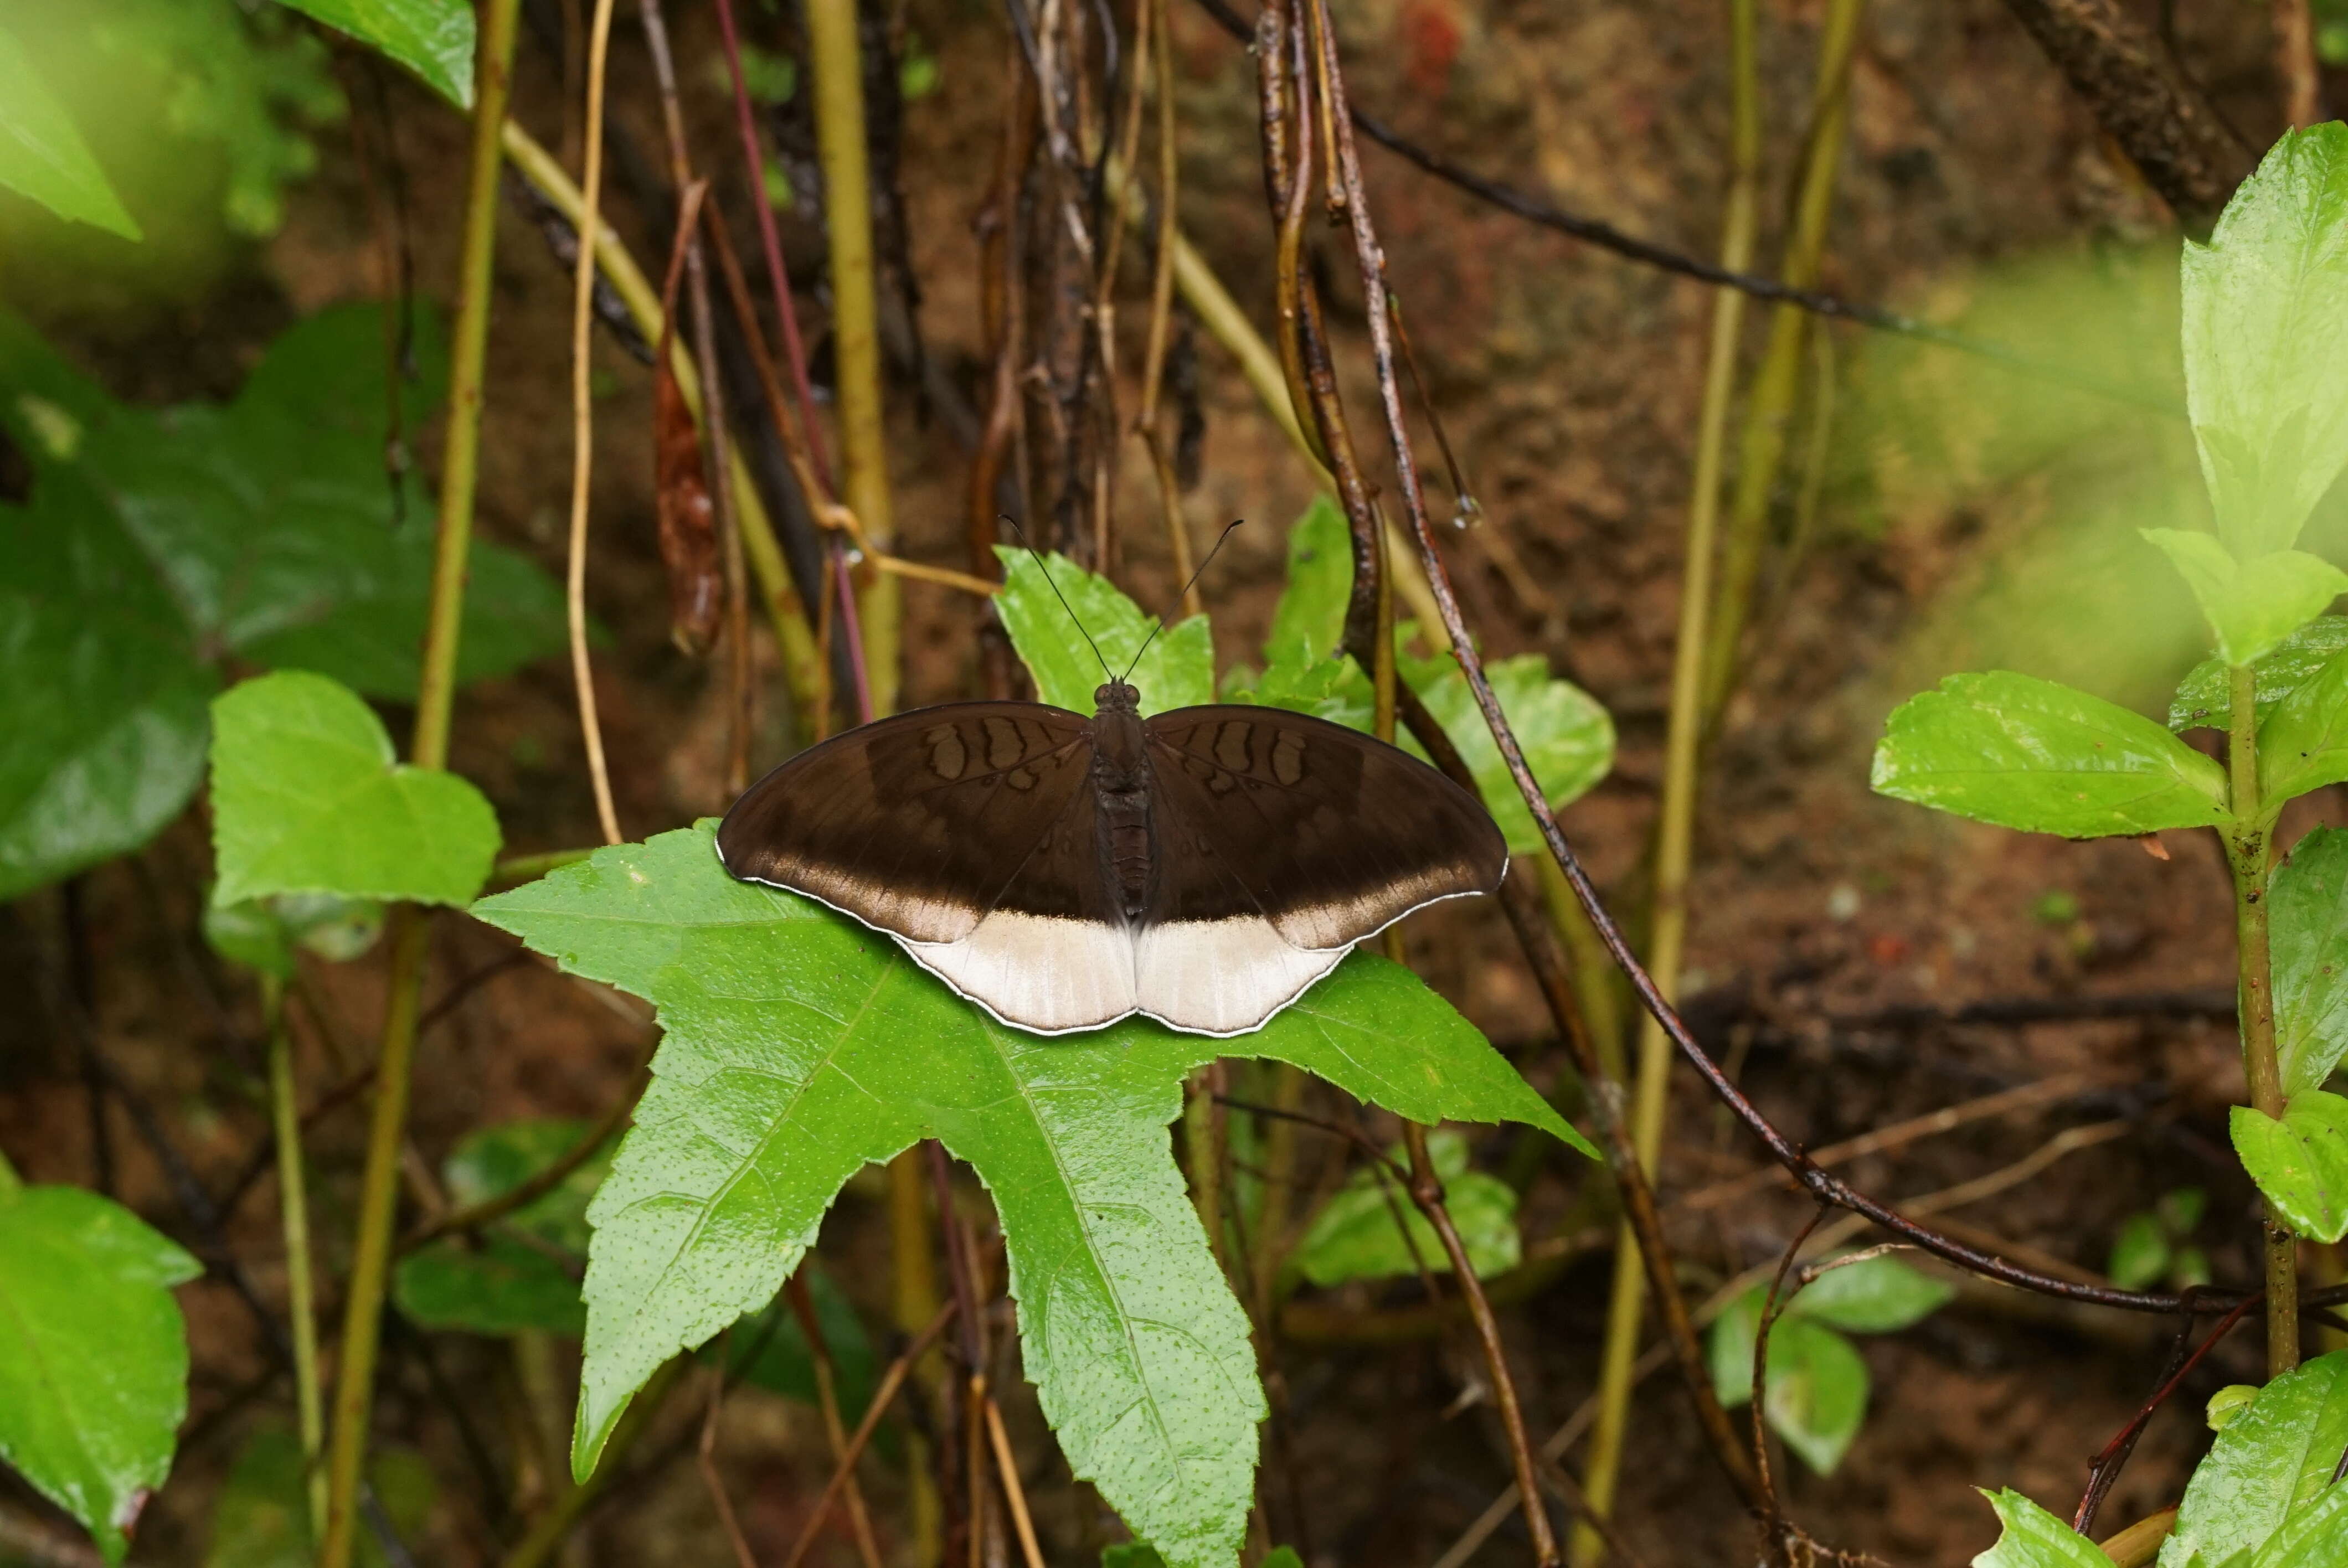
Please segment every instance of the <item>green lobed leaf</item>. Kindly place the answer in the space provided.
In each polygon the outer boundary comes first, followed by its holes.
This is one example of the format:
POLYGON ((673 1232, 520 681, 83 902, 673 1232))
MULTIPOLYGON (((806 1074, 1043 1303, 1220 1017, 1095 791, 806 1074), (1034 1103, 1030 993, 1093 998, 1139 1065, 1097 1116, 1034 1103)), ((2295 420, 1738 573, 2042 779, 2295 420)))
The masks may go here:
MULTIPOLYGON (((295 1435, 280 1428, 263 1428, 247 1440, 213 1503, 210 1542, 203 1559, 204 1568, 312 1568, 315 1562, 301 1443, 295 1435)), ((428 1464, 411 1448, 376 1444, 368 1458, 368 1484, 395 1531, 407 1538, 424 1528, 437 1491, 428 1464)), ((355 1555, 365 1568, 381 1568, 388 1561, 372 1530, 358 1531, 355 1555)))
POLYGON ((2333 1351, 2284 1373, 2266 1385, 2250 1406, 2219 1431, 2186 1487, 2175 1526, 2160 1550, 2158 1568, 2188 1568, 2197 1555, 2206 1563, 2221 1563, 2239 1553, 2256 1551, 2331 1485, 2331 1474, 2348 1442, 2348 1351, 2333 1351))
POLYGON ((459 108, 471 108, 476 26, 473 10, 464 0, 280 0, 283 4, 371 46, 410 69, 459 108))
POLYGON ((1810 1318, 1845 1331, 1871 1334, 1895 1332, 1921 1320, 1953 1297, 1953 1287, 1927 1276, 1895 1256, 1883 1255, 1827 1270, 1792 1297, 1787 1308, 1789 1315, 1810 1318))
POLYGON ((1879 793, 1998 825, 2081 838, 2220 824, 2228 820, 2226 776, 2217 764, 2148 719, 2083 692, 2010 671, 1948 676, 1936 691, 1918 694, 1893 711, 1875 753, 1870 782, 1879 793))
POLYGON ((201 924, 208 945, 226 958, 283 980, 292 980, 296 968, 296 948, 305 948, 333 962, 346 962, 368 951, 379 937, 384 920, 384 907, 376 900, 343 898, 325 895, 283 895, 273 897, 205 907, 201 924))
POLYGON ((2288 800, 2330 784, 2348 780, 2348 649, 2325 661, 2293 688, 2260 721, 2259 764, 2261 796, 2271 814, 2288 800))
POLYGON ((290 670, 249 680, 215 700, 211 794, 217 878, 211 901, 221 906, 272 894, 313 893, 442 904, 465 904, 485 882, 500 841, 494 813, 477 789, 455 774, 398 764, 383 723, 358 696, 324 676, 290 670))
POLYGON ((994 1194, 1005 1232, 1025 1365, 1070 1463, 1178 1568, 1230 1563, 1243 1531, 1262 1403, 1244 1316, 1219 1273, 1172 1159, 1166 1127, 1180 1108, 1183 1075, 1218 1054, 1240 1051, 1286 1060, 1413 1119, 1520 1120, 1586 1146, 1486 1041, 1406 970, 1360 954, 1262 1030, 1232 1042, 1179 1034, 1136 1020, 1086 1035, 1045 1039, 1001 1026, 912 964, 893 942, 796 896, 733 881, 717 865, 709 823, 621 847, 474 906, 476 914, 578 971, 653 1000, 665 1030, 650 1091, 592 1207, 586 1358, 572 1464, 585 1474, 634 1389, 664 1361, 766 1303, 812 1241, 823 1213, 853 1171, 932 1135, 973 1167, 994 1194))
MULTIPOLYGON (((2255 674, 2254 710, 2260 724, 2290 693, 2348 646, 2348 616, 2322 615, 2299 627, 2267 653, 2252 661, 2255 674)), ((2168 715, 2168 726, 2178 733, 2198 726, 2226 730, 2230 724, 2230 672, 2225 660, 2214 656, 2195 666, 2178 685, 2168 715)))
POLYGON ((0 28, 0 184, 32 199, 63 218, 90 224, 130 241, 140 241, 142 235, 64 108, 49 90, 41 69, 13 34, 0 28))
POLYGON ((2165 1276, 2171 1262, 2171 1245, 2158 1217, 2150 1211, 2139 1211, 2126 1217, 2116 1230, 2106 1272, 2112 1283, 2122 1289, 2141 1291, 2165 1276))
POLYGON ((90 1531, 108 1563, 120 1563, 138 1514, 168 1473, 186 1403, 189 1355, 183 1319, 170 1290, 202 1272, 195 1259, 119 1205, 94 1193, 65 1186, 36 1186, 0 1194, 0 1458, 90 1531))
POLYGON ((2348 1231, 2348 1099, 2314 1088, 2291 1096, 2280 1121, 2250 1106, 2233 1106, 2229 1125, 2239 1158, 2277 1214, 2297 1235, 2325 1243, 2338 1242, 2348 1231))
POLYGON ((32 507, 0 506, 0 664, 10 675, 0 690, 0 899, 9 898, 144 844, 182 810, 201 779, 213 676, 197 656, 187 627, 154 572, 82 474, 69 466, 37 473, 32 507))
POLYGON ((1005 630, 1035 680, 1039 701, 1086 715, 1095 712, 1094 693, 1109 677, 1102 671, 1123 672, 1129 663, 1144 716, 1164 710, 1214 702, 1213 652, 1209 623, 1202 615, 1174 622, 1151 640, 1152 620, 1106 578, 1094 575, 1055 551, 1045 557, 1045 566, 1024 549, 997 546, 1004 571, 1004 588, 994 602, 1005 630))
POLYGON ((2250 662, 2271 652, 2293 632, 2316 618, 2348 587, 2348 573, 2316 556, 2285 548, 2240 562, 2213 535, 2182 529, 2142 529, 2143 537, 2162 549, 2187 582, 2217 640, 2219 657, 2229 665, 2250 662))
POLYGON ((2271 873, 2269 897, 2271 964, 2276 1042, 2284 1094, 2290 1098, 2323 1085, 2348 1049, 2348 831, 2320 826, 2301 838, 2271 873))
MULTIPOLYGON (((1355 1170, 1313 1219, 1292 1255, 1292 1262, 1313 1285, 1326 1288, 1353 1280, 1416 1276, 1422 1268, 1439 1275, 1451 1272, 1451 1261, 1432 1225, 1420 1214, 1398 1179, 1383 1167, 1366 1164, 1355 1170)), ((1518 1194, 1505 1182, 1469 1169, 1469 1150, 1465 1136, 1447 1129, 1428 1134, 1429 1158, 1446 1191, 1447 1206, 1478 1278, 1489 1277, 1517 1266, 1522 1253, 1515 1215, 1518 1194)), ((1388 1154, 1399 1164, 1406 1159, 1398 1143, 1388 1154)))
POLYGON ((2229 550, 2244 560, 2291 548, 2311 511, 2348 457, 2348 128, 2335 122, 2284 134, 2230 200, 2206 245, 2187 243, 2182 259, 2182 337, 2189 412, 2219 532, 2229 550))
POLYGON ((1997 1544, 1972 1558, 1973 1568, 2110 1568, 2111 1559, 2092 1542, 2071 1528, 2069 1524, 2019 1492, 2009 1489, 1994 1493, 1983 1491, 2003 1526, 1997 1544))

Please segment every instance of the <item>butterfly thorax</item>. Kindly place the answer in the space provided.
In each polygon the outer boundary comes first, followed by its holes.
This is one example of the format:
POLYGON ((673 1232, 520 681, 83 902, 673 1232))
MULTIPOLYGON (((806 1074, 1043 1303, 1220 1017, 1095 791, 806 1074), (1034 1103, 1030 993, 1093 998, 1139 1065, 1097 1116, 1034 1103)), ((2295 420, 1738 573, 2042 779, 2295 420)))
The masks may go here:
POLYGON ((1096 691, 1097 708, 1091 726, 1095 746, 1090 782, 1097 801, 1097 831, 1111 902, 1129 923, 1139 919, 1148 907, 1154 863, 1150 805, 1150 772, 1136 689, 1116 681, 1096 691))

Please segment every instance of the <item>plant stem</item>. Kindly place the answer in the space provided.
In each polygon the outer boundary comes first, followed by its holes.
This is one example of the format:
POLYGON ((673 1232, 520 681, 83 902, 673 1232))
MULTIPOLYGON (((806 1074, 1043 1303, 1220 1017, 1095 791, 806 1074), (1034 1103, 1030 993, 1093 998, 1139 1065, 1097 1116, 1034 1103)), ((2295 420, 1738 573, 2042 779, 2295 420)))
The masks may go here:
MULTIPOLYGON (((1655 861, 1654 903, 1648 964, 1663 996, 1676 1001, 1686 927, 1686 901, 1704 727, 1707 623, 1714 613, 1712 579, 1728 415, 1746 300, 1735 291, 1716 292, 1692 484, 1655 861)), ((1627 1220, 1620 1230, 1601 1369, 1600 1403, 1582 1484, 1591 1515, 1611 1518, 1629 1418, 1646 1276, 1627 1220)), ((1729 187, 1724 211, 1721 265, 1740 272, 1750 264, 1756 224, 1761 133, 1756 56, 1755 0, 1730 0, 1732 123, 1729 187)), ((1665 1130, 1673 1045, 1655 1019, 1642 1020, 1632 1118, 1632 1144, 1642 1171, 1653 1181, 1665 1130)), ((1607 1550, 1602 1536, 1584 1522, 1572 1532, 1571 1554, 1577 1566, 1596 1563, 1607 1550)), ((1656 1290, 1675 1290, 1675 1281, 1657 1280, 1656 1290)))
MULTIPOLYGON (((506 118, 520 0, 486 0, 480 16, 474 116, 432 581, 411 762, 435 769, 446 764, 478 469, 483 370, 490 306, 501 127, 506 118)), ((405 1133, 412 1061, 430 932, 428 917, 413 908, 394 909, 388 1001, 358 1208, 358 1225, 337 1368, 321 1568, 350 1568, 372 1404, 372 1385, 396 1216, 399 1155, 405 1133)))
MULTIPOLYGON (((729 445, 727 458, 745 549, 789 671, 793 671, 795 698, 812 684, 805 674, 814 658, 813 643, 773 527, 737 446, 729 445)), ((597 264, 647 342, 661 341, 663 320, 656 293, 607 221, 592 231, 597 264)), ((504 152, 525 179, 577 228, 583 214, 582 196, 550 154, 514 122, 509 121, 501 133, 504 152)), ((672 341, 671 354, 678 387, 696 420, 705 418, 699 372, 682 342, 672 341)))
POLYGON ((0 1201, 10 1200, 20 1193, 24 1184, 21 1178, 6 1157, 5 1153, 0 1153, 0 1201))
POLYGON ((1184 1145, 1194 1203, 1219 1270, 1230 1274, 1222 1215, 1223 1199, 1221 1179, 1223 1131, 1215 1080, 1220 1062, 1203 1067, 1193 1074, 1190 1091, 1183 1114, 1184 1145))
MULTIPOLYGON (((832 291, 838 416, 842 466, 840 498, 857 517, 865 538, 885 550, 893 534, 887 463, 865 112, 856 0, 808 0, 806 14, 832 291)), ((900 684, 898 651, 901 589, 891 576, 875 576, 858 599, 872 715, 894 712, 900 684)))
MULTIPOLYGON (((1734 500, 1723 548, 1719 597, 1713 616, 1703 682, 1705 726, 1715 724, 1737 679, 1740 645, 1759 572, 1769 512, 1799 391, 1803 350, 1811 323, 1800 307, 1783 303, 1772 312, 1768 342, 1748 397, 1734 500)), ((1863 0, 1831 0, 1822 31, 1802 178, 1781 271, 1787 284, 1807 289, 1818 275, 1845 135, 1849 85, 1863 0)))
MULTIPOLYGON (((572 420, 573 449, 566 588, 570 651, 582 732, 599 821, 607 845, 622 841, 607 766, 588 645, 584 590, 592 462, 592 342, 593 286, 597 272, 593 245, 582 241, 577 247, 572 335, 572 420)), ((590 34, 581 234, 592 234, 599 231, 605 86, 613 0, 596 0, 590 34)))
POLYGON ((261 978, 264 1027, 268 1040, 268 1068, 288 1282, 288 1307, 296 1390, 298 1428, 304 1462, 313 1540, 324 1535, 326 1518, 326 1479, 319 1463, 324 1432, 318 1367, 308 1211, 292 1040, 283 1016, 283 982, 266 972, 261 978))
POLYGON ((1537 1468, 1495 1317, 1457 1229, 1445 1204, 1442 1186, 1431 1163, 1425 1125, 1405 1119, 1402 1129, 1411 1169, 1409 1190, 1414 1202, 1439 1236, 1468 1311, 1490 1373, 1494 1398, 1509 1443, 1536 1562, 1542 1568, 1557 1563, 1560 1556, 1547 1509, 1540 1501, 1537 1468))
MULTIPOLYGON (((915 1334, 938 1315, 939 1299, 927 1198, 929 1182, 924 1152, 917 1145, 898 1154, 888 1165, 892 1317, 900 1334, 915 1334)), ((911 1561, 919 1568, 932 1568, 942 1558, 943 1547, 942 1507, 932 1462, 932 1441, 918 1424, 909 1424, 905 1435, 905 1454, 910 1498, 911 1561)), ((934 1398, 943 1377, 943 1357, 932 1350, 914 1368, 924 1389, 934 1398)))
MULTIPOLYGON (((2260 801, 2258 771, 2255 671, 2249 664, 2231 667, 2229 754, 2233 824, 2225 840, 2235 888, 2240 1022, 2245 1069, 2253 1107, 2278 1121, 2286 1112, 2275 1040, 2266 895, 2273 813, 2260 801)), ((2264 1229, 2269 1377, 2276 1377, 2299 1366, 2301 1356, 2295 1236, 2273 1218, 2271 1208, 2264 1229)))

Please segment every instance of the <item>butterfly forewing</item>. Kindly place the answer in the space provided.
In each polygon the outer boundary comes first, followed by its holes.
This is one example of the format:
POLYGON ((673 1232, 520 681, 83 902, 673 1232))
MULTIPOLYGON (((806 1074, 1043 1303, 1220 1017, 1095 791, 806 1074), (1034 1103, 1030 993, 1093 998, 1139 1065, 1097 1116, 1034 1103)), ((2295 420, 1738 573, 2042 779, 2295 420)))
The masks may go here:
POLYGON ((1192 923, 1257 915, 1295 948, 1342 949, 1426 902, 1497 888, 1506 869, 1506 843, 1478 801, 1439 773, 1399 750, 1334 723, 1285 711, 1250 706, 1199 706, 1166 712, 1147 722, 1156 789, 1153 815, 1160 850, 1159 919, 1192 923))
POLYGON ((801 891, 912 943, 953 943, 968 938, 1014 886, 1029 914, 1080 918, 1097 907, 1088 832, 1071 836, 1066 822, 1086 788, 1091 753, 1085 720, 1060 709, 1033 703, 971 702, 926 709, 862 726, 811 748, 765 776, 736 803, 718 831, 718 853, 734 876, 801 891), (1062 851, 1036 857, 1058 829, 1062 851))

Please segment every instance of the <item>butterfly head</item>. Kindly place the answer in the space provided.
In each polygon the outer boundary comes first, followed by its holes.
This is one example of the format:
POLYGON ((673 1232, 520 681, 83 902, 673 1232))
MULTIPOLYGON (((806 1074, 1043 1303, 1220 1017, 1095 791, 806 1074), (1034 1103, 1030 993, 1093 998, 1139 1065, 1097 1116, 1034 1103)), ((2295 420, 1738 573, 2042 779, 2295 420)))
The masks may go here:
POLYGON ((1113 713, 1138 714, 1139 695, 1137 688, 1121 680, 1114 680, 1096 689, 1097 717, 1113 713))

